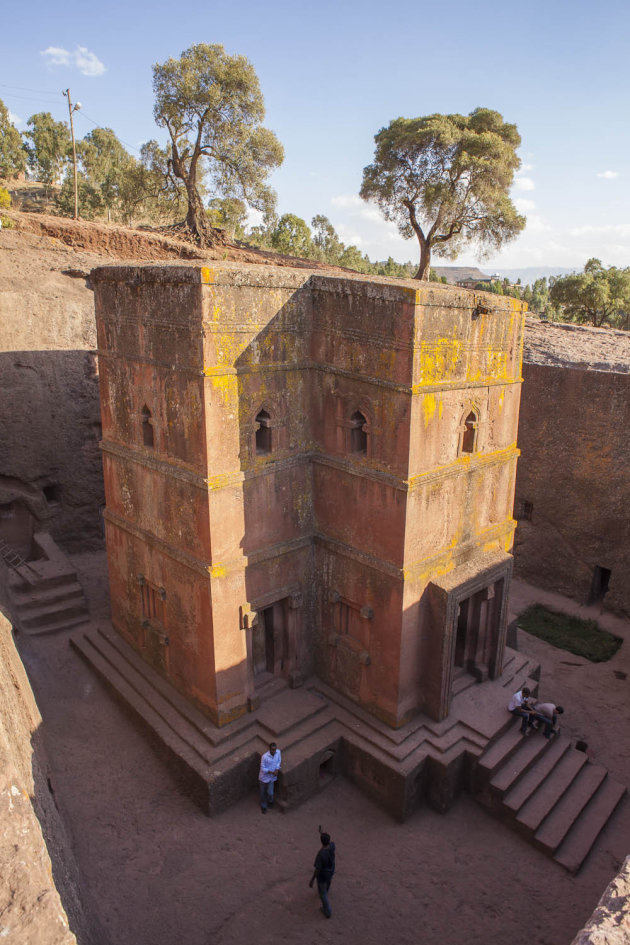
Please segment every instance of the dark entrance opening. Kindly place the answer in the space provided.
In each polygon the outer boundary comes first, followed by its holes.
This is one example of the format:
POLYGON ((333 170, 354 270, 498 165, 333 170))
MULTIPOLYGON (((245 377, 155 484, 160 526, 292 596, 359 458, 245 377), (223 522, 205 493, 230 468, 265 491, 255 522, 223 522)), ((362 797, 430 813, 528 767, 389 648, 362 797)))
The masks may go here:
POLYGON ((334 778, 336 773, 335 766, 335 751, 332 749, 328 749, 320 759, 319 770, 319 784, 320 788, 329 782, 334 778))
POLYGON ((269 673, 273 675, 275 663, 274 606, 259 611, 257 622, 253 630, 252 642, 254 675, 258 677, 262 674, 269 673))
POLYGON ((453 680, 453 688, 456 693, 463 685, 462 675, 469 674, 479 681, 483 681, 489 678, 492 655, 496 647, 500 606, 503 593, 503 581, 498 581, 463 599, 459 603, 456 616, 454 655, 453 664, 456 671, 453 680))
POLYGON ((455 654, 454 664, 457 668, 465 666, 466 643, 468 620, 468 613, 470 600, 466 599, 461 602, 458 609, 455 654))
POLYGON ((595 565, 591 587, 587 604, 593 604, 602 600, 608 591, 611 574, 611 570, 607 568, 595 565))

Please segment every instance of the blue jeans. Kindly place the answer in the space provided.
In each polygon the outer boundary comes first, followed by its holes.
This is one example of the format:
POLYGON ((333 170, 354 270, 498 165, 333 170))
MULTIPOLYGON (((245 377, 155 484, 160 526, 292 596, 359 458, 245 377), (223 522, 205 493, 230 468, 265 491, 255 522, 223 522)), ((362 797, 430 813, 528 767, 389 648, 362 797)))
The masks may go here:
POLYGON ((331 909, 328 897, 328 891, 330 887, 332 877, 324 880, 317 880, 318 892, 321 900, 323 913, 328 917, 331 917, 331 909))
POLYGON ((548 740, 551 736, 552 729, 554 729, 556 724, 557 718, 556 714, 554 712, 552 719, 550 719, 546 716, 542 714, 536 714, 535 716, 536 720, 543 723, 545 727, 544 731, 544 735, 548 740))
POLYGON ((266 810, 268 806, 273 806, 274 798, 274 789, 275 781, 265 782, 259 780, 259 789, 260 805, 262 810, 266 810))
POLYGON ((518 716, 522 718, 521 727, 521 732, 523 733, 527 730, 528 724, 530 727, 534 725, 534 720, 529 712, 523 710, 517 708, 510 710, 512 714, 518 716))

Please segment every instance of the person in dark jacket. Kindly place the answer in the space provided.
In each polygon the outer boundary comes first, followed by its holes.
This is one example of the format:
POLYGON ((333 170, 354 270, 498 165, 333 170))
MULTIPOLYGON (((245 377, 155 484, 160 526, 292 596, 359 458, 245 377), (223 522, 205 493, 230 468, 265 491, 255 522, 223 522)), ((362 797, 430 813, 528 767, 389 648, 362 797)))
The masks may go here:
POLYGON ((331 918, 331 910, 328 898, 328 893, 335 870, 335 845, 327 832, 320 833, 321 844, 321 848, 318 852, 314 864, 314 872, 308 885, 312 888, 314 880, 317 880, 317 886, 322 905, 321 908, 323 913, 327 918, 331 918))

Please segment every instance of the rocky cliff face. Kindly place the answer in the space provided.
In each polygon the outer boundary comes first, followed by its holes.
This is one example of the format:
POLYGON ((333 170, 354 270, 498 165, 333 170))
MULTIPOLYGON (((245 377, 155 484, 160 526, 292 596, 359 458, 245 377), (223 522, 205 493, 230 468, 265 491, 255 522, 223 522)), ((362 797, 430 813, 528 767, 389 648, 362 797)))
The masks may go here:
POLYGON ((42 799, 39 814, 53 843, 65 845, 63 830, 51 799, 44 797, 47 792, 45 771, 40 750, 36 747, 41 719, 22 664, 14 647, 9 623, 0 612, 0 934, 6 941, 31 945, 76 945, 75 935, 70 931, 68 919, 52 877, 52 866, 40 823, 33 809, 37 793, 42 799))
POLYGON ((101 541, 99 509, 104 503, 99 445, 100 437, 100 415, 92 291, 76 269, 88 271, 101 258, 91 253, 76 254, 53 239, 4 230, 0 234, 0 442, 5 445, 0 454, 0 526, 7 528, 30 496, 42 517, 38 527, 49 528, 55 538, 70 550, 93 547, 101 541))

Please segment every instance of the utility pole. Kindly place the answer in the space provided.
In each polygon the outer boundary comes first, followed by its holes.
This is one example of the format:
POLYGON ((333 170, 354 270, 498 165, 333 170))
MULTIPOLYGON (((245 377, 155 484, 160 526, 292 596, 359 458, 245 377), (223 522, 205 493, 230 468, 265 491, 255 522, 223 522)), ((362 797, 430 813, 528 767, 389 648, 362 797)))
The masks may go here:
POLYGON ((71 99, 70 90, 69 88, 63 91, 63 95, 68 98, 68 103, 70 124, 72 141, 73 157, 74 187, 74 219, 79 219, 78 206, 78 180, 77 169, 76 148, 73 121, 73 113, 81 108, 81 103, 72 104, 71 99))

